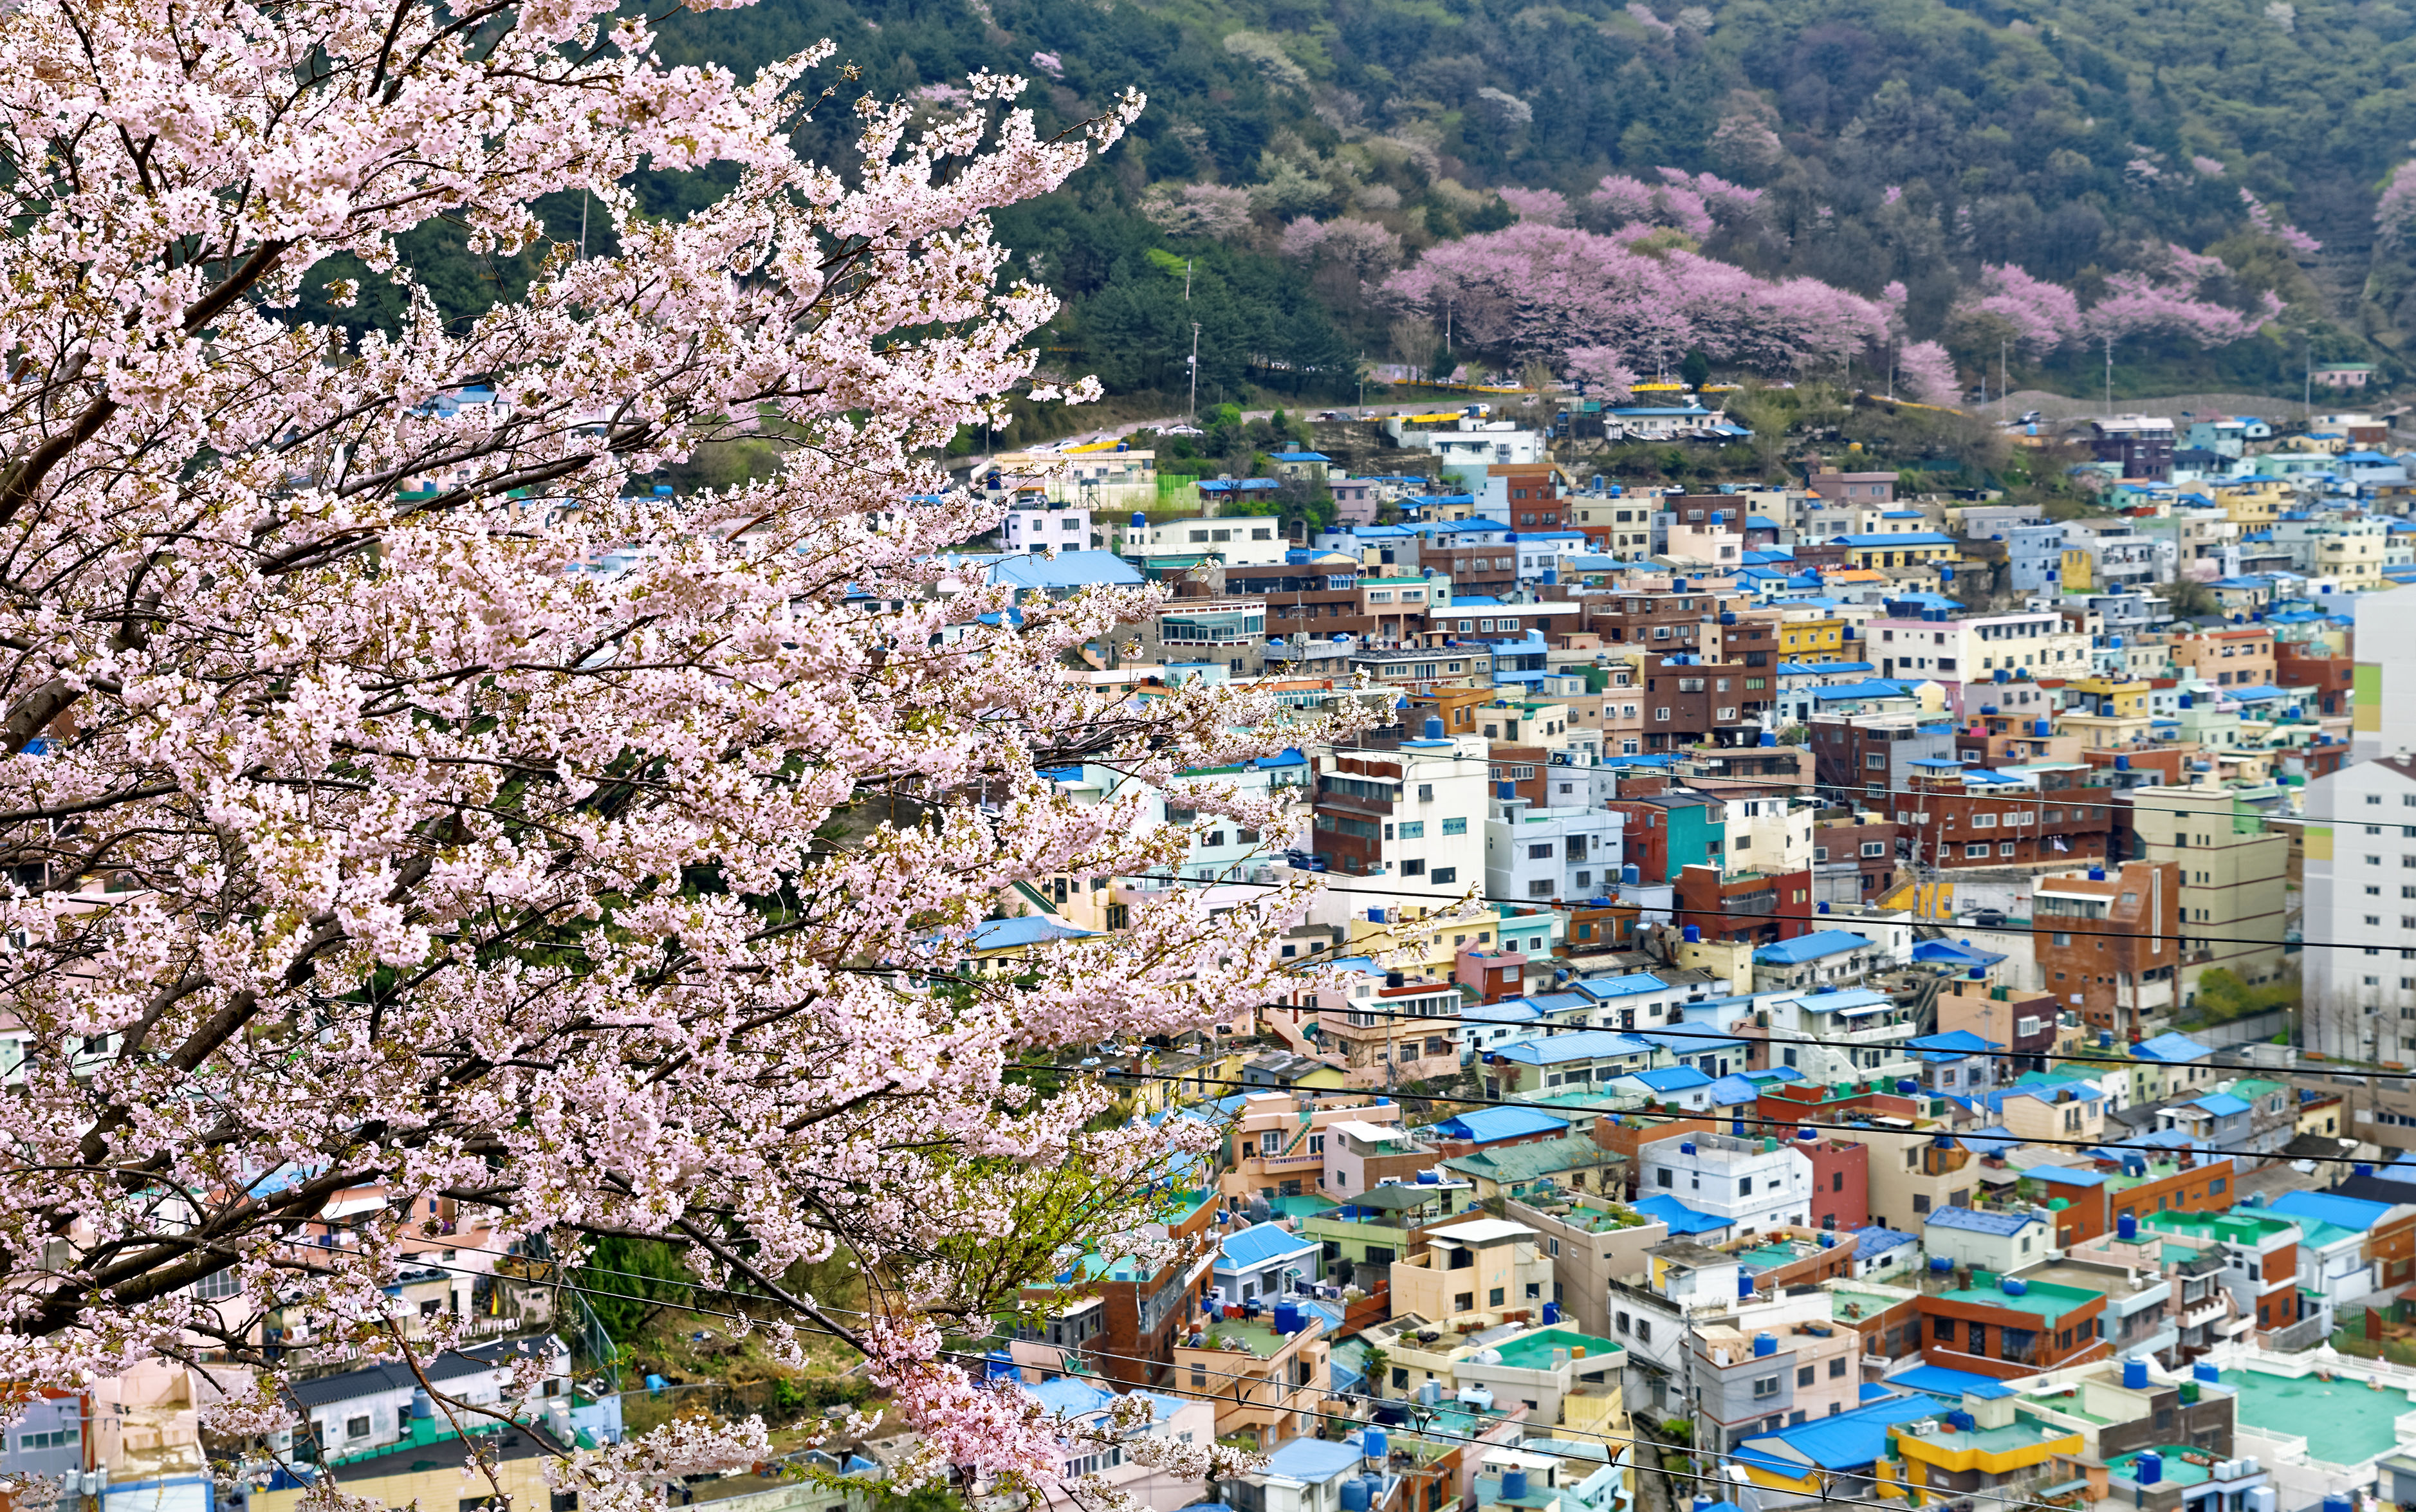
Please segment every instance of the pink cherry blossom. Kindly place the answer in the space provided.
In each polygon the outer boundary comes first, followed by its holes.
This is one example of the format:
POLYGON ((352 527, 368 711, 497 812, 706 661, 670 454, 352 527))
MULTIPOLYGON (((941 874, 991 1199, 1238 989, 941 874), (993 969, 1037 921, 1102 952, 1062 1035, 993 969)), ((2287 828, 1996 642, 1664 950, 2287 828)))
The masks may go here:
POLYGON ((1969 347, 1990 347, 2001 339, 2012 341, 2014 349, 2033 361, 2044 357, 2080 335, 2082 327, 2078 300, 2069 289, 2033 277, 2015 265, 1985 265, 1977 286, 1966 293, 1950 312, 1947 324, 1948 338, 1969 347))
POLYGON ((1564 371, 1567 376, 1585 385, 1588 397, 1620 401, 1630 399, 1638 376, 1612 347, 1595 345, 1571 348, 1564 355, 1564 371))
POLYGON ((1499 190, 1502 199, 1520 219, 1539 221, 1550 225, 1568 224, 1571 211, 1567 197, 1554 190, 1507 188, 1499 190))
MULTIPOLYGON (((1144 822, 1151 785, 1320 734, 1250 691, 1186 686, 1142 703, 1061 670, 1158 605, 1152 588, 1021 597, 948 552, 1000 519, 928 461, 1018 393, 1082 400, 1096 385, 1035 383, 1031 338, 1057 307, 1008 270, 989 213, 1058 186, 1118 138, 1140 99, 1044 140, 1013 79, 972 75, 962 107, 858 101, 848 170, 800 160, 791 129, 827 44, 741 81, 720 68, 661 65, 647 23, 602 0, 536 0, 482 16, 409 0, 236 0, 201 11, 165 0, 16 0, 0 30, 0 143, 10 234, 0 242, 0 539, 6 546, 0 680, 0 957, 24 1063, 0 1111, 0 1232, 8 1235, 0 1369, 16 1390, 73 1389, 164 1347, 262 1357, 264 1311, 316 1352, 394 1348, 391 1284, 456 1223, 495 1253, 542 1237, 576 1267, 596 1232, 670 1239, 709 1287, 754 1295, 769 1352, 794 1361, 806 1330, 851 1338, 942 1453, 1049 1497, 1056 1440, 937 1351, 942 1327, 1012 1305, 1059 1247, 1126 1254, 1203 1128, 1100 1125, 1108 1088, 1018 1079, 1029 1057, 1229 1021, 1281 991, 1274 941, 1308 901, 1290 885, 1211 913, 1192 888, 1134 898, 1124 929, 1033 943, 999 975, 964 973, 983 920, 1054 878, 1144 875, 1181 857, 1190 833, 1144 822), (536 251, 528 292, 454 329, 402 265, 397 240, 445 214, 481 253, 536 251), (355 339, 296 313, 343 252, 402 287, 399 322, 355 339), (651 480, 731 435, 778 431, 786 445, 767 476, 668 499, 651 480), (628 183, 647 167, 731 170, 723 196, 676 221, 642 215, 628 183), (873 1278, 871 1319, 791 1291, 782 1278, 844 1251, 873 1278), (586 201, 608 255, 552 241, 528 206, 554 194, 586 201), (1124 797, 1078 804, 1041 771, 1092 760, 1135 779, 1124 797), (308 1242, 342 1202, 342 1244, 308 1242)), ((746 1428, 669 1434, 563 1467, 599 1507, 636 1507, 646 1476, 761 1457, 746 1428)), ((1206 794, 1201 808, 1281 833, 1280 803, 1206 794)))
POLYGON ((1961 391, 1954 362, 1944 347, 1934 341, 1921 341, 1907 346, 1896 355, 1895 383, 1902 393, 1925 404, 1950 405, 1955 402, 1961 391))
POLYGON ((2321 242, 2279 218, 2244 186, 2239 191, 2240 198, 2246 206, 2251 226, 2259 233, 2279 239, 2294 252, 2303 256, 2310 256, 2321 249, 2321 242))
POLYGON ((1442 315, 1447 302, 1463 318, 1481 313, 1486 325, 1471 339, 1537 355, 1559 358, 1576 348, 1609 347, 1641 364, 1673 361, 1699 346, 1714 358, 1763 371, 1783 372, 1841 362, 1884 336, 1886 312, 1879 303, 1808 279, 1764 280, 1737 266, 1678 249, 1649 255, 1613 236, 1527 222, 1437 247, 1382 286, 1395 304, 1442 315))

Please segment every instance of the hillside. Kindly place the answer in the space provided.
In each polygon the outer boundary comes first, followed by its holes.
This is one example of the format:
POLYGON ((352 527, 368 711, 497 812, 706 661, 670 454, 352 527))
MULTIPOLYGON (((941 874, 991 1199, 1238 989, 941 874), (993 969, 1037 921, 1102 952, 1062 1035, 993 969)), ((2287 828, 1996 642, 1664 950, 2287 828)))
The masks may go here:
MULTIPOLYGON (((677 15, 665 27, 666 59, 723 62, 742 71, 828 35, 871 92, 946 104, 964 72, 986 68, 1032 75, 1044 127, 1080 120, 1130 83, 1152 98, 1131 138, 1061 194, 1001 218, 1021 265, 1068 299, 1045 339, 1056 365, 1097 372, 1118 393, 1178 390, 1198 321, 1203 402, 1258 388, 1321 398, 1351 393, 1358 363, 1565 365, 1568 354, 1510 320, 1462 319, 1462 285, 1432 284, 1425 304, 1404 292, 1437 244, 1502 234, 1521 215, 1678 265, 1681 281, 1712 264, 1766 280, 1812 280, 1847 296, 1844 337, 1747 358, 1698 323, 1647 354, 1616 321, 1603 328, 1628 368, 1671 365, 1685 354, 1772 373, 1893 356, 1932 339, 1994 390, 2001 355, 2015 384, 2093 395, 2104 384, 2100 326, 2114 326, 2117 393, 2297 390, 2303 359, 2378 361, 2391 380, 2416 322, 2416 270, 2407 237, 2376 235, 2377 201, 2416 136, 2416 14, 2389 0, 1730 0, 1718 4, 1416 0, 763 0, 748 8, 677 15), (2031 284, 1991 281, 2005 264, 2090 311, 2051 340, 2022 325, 2031 284)), ((799 129, 816 156, 843 161, 853 115, 832 105, 799 129)), ((648 207, 674 214, 715 191, 705 176, 645 184, 648 207)), ((463 283, 470 302, 509 286, 509 269, 463 283)), ((1564 325, 1574 312, 1554 308, 1528 324, 1564 325)))

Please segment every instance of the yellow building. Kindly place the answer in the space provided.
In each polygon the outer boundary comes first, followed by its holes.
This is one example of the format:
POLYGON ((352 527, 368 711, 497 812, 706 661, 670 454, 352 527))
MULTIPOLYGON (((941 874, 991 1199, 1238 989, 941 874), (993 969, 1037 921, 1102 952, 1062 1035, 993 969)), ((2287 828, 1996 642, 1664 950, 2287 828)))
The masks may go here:
POLYGON ((1955 537, 1932 531, 1894 534, 1853 535, 1836 537, 1847 548, 1847 560, 1853 567, 1891 572, 1909 567, 1941 565, 1954 566, 1961 563, 1955 537))
POLYGON ((2084 593, 2093 591, 2093 557, 2086 548, 2066 547, 2061 553, 2058 584, 2064 593, 2084 593))
POLYGON ((1843 637, 1847 623, 1842 617, 1823 615, 1819 617, 1784 622, 1780 632, 1782 659, 1808 663, 1845 660, 1843 637))
POLYGON ((2009 1396, 1986 1399, 1968 1394, 1962 1400, 1972 1426, 1960 1429, 1951 1417, 1901 1425, 1890 1432, 1897 1454, 1893 1462, 1881 1459, 1876 1467, 1880 1482, 1898 1477, 1909 1489, 1937 1488, 1938 1495, 1966 1495, 1976 1486, 1995 1486, 2035 1470, 2059 1458, 2083 1454, 2083 1435, 2016 1409, 2018 1399, 2009 1396))
POLYGON ((2224 508, 2227 519, 2246 531, 2270 526, 2276 519, 2280 509, 2291 498, 2291 491, 2286 480, 2279 478, 2257 478, 2217 485, 2213 491, 2214 501, 2224 508))

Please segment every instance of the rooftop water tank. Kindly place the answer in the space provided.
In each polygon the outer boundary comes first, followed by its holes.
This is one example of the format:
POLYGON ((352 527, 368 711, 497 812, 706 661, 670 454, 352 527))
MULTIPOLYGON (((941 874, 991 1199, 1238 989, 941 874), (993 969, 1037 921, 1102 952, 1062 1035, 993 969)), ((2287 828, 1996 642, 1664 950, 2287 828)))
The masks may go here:
POLYGON ((1146 527, 1147 522, 1145 513, 1136 510, 1132 515, 1130 521, 1131 527, 1135 529, 1141 529, 1146 527))
POLYGON ((1501 1493, 1503 1498, 1524 1498, 1528 1493, 1528 1474, 1524 1468, 1508 1468, 1502 1472, 1501 1493))
POLYGON ((1561 1310, 1560 1304, 1556 1302, 1546 1302, 1542 1309, 1542 1322, 1545 1326, 1555 1325, 1561 1322, 1561 1310))
POLYGON ((1622 865, 1620 878, 1622 885, 1634 886, 1640 884, 1640 868, 1634 864, 1622 865))
POLYGON ((1699 944, 1701 939, 1701 932, 1699 927, 1689 925, 1683 928, 1683 939, 1684 944, 1699 944))
POLYGON ((1765 730, 1759 733, 1759 745, 1763 748, 1769 748, 1775 747, 1778 743, 1777 737, 1774 732, 1765 730))
POLYGON ((1741 1270, 1737 1277, 1737 1294, 1740 1299, 1751 1298, 1755 1293, 1755 1285, 1751 1275, 1741 1270))
MULTIPOLYGON (((2135 1460, 2133 1477, 2137 1486, 2144 1487, 2159 1484, 2162 1478, 2162 1462, 2160 1455, 2151 1450, 2139 1454, 2135 1460)), ((2334 1509, 2327 1505, 2327 1512, 2348 1512, 2347 1508, 2334 1509)))
POLYGON ((2122 1362, 2122 1385, 2126 1388, 2136 1390, 2147 1389, 2149 1383, 2148 1366, 2146 1361, 2138 1359, 2127 1359, 2122 1362))
POLYGON ((1928 1267, 1933 1274, 1942 1274, 1950 1272, 1953 1268, 1953 1262, 1951 1258, 1943 1255, 1934 1255, 1929 1257, 1928 1267))
POLYGON ((2106 874, 2104 867, 2091 867, 2088 872, 2088 880, 2094 882, 2101 882, 2106 880, 2106 874))
POLYGON ((1365 1457, 1381 1464, 1386 1459, 1388 1451, 1388 1440, 1383 1429, 1371 1428, 1365 1430, 1362 1438, 1365 1457))
POLYGON ((1774 1335, 1767 1332, 1761 1332, 1755 1335, 1753 1340, 1753 1353, 1756 1358, 1769 1356, 1776 1353, 1777 1342, 1774 1335))
POLYGON ((2119 771, 2127 771, 2131 769, 2130 757, 2126 754, 2118 754, 2115 759, 2115 769, 2119 771))
POLYGON ((1299 1331, 1302 1326, 1301 1309, 1296 1302, 1287 1298, 1276 1300, 1274 1306, 1273 1318, 1275 1331, 1279 1335, 1289 1336, 1299 1331))
POLYGON ((2001 1282, 2001 1289, 2004 1295, 2016 1297, 2026 1295, 2028 1288, 2027 1282, 2019 1278, 2008 1277, 2001 1282))
POLYGON ((1343 1482, 1340 1489, 1340 1504, 1344 1512, 1369 1512, 1369 1499, 1367 1489, 1363 1479, 1354 1476, 1343 1482))
POLYGON ((2193 1365, 2193 1375, 2199 1383, 2219 1383, 2221 1375, 2220 1368, 2212 1363, 2201 1361, 2193 1365))
POLYGON ((2125 1212, 2118 1217, 2117 1234, 2118 1238, 2125 1242, 2137 1242, 2138 1230, 2137 1220, 2135 1216, 2125 1212))
POLYGON ((1895 1090, 1898 1096, 1914 1096, 1919 1091, 1919 1083, 1916 1079, 1901 1078, 1895 1081, 1895 1090))
POLYGON ((1425 739, 1440 739, 1444 737, 1444 723, 1439 715, 1429 715, 1425 718, 1424 725, 1425 739))

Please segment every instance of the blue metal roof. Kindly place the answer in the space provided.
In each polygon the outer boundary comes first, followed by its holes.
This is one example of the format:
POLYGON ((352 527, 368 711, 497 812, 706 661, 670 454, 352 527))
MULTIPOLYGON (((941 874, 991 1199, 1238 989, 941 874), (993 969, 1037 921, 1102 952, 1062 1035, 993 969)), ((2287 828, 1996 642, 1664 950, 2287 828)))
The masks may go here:
POLYGON ((1674 1066, 1631 1073, 1623 1079, 1636 1081, 1657 1093, 1682 1092, 1711 1084, 1714 1079, 1693 1066, 1674 1066))
POLYGON ((985 921, 974 930, 970 942, 971 949, 987 950, 1022 947, 1054 940, 1090 937, 1093 932, 1066 925, 1043 915, 1027 915, 1022 917, 985 921))
POLYGON ((1229 1235, 1221 1242, 1219 1267, 1239 1270, 1254 1269, 1290 1254, 1318 1250, 1318 1245, 1292 1233, 1273 1221, 1254 1225, 1229 1235))
POLYGON ((1673 1196, 1656 1195, 1639 1201, 1633 1204, 1637 1211, 1664 1223, 1674 1236, 1722 1231, 1730 1226, 1729 1220, 1689 1208, 1673 1196))
POLYGON ((1917 1243, 1917 1235, 1873 1224, 1852 1232, 1858 1259, 1865 1259, 1890 1250, 1917 1243))
POLYGON ((1304 1436, 1288 1440, 1267 1456, 1265 1472, 1313 1484, 1320 1484, 1357 1469, 1364 1458, 1359 1444, 1304 1436))
POLYGON ((1998 1380, 1982 1374, 1937 1366, 1923 1365, 1888 1378, 1888 1384, 1906 1386, 1933 1395, 1956 1398, 1971 1394, 1985 1399, 1998 1399, 2016 1395, 2014 1391, 1998 1380))
POLYGON ((1925 1396, 1897 1397, 1832 1417, 1817 1419, 1777 1432, 1744 1440, 1730 1458, 1795 1479, 1802 1479, 1813 1468, 1840 1471, 1868 1467, 1886 1451, 1887 1429, 1938 1414, 1938 1402, 1925 1396))
POLYGON ((2167 1063, 2181 1063, 2203 1059, 2212 1053, 2212 1050, 2177 1032, 2158 1036, 2132 1046, 2134 1058, 2167 1063))
POLYGON ((1831 544, 1845 544, 1854 548, 1863 549, 1889 546, 1953 546, 1958 544, 1955 537, 1934 532, 1904 532, 1891 534, 1848 535, 1832 537, 1831 544))
POLYGON ((1524 1064, 1542 1065, 1606 1057, 1651 1053, 1656 1048, 1647 1042, 1616 1031, 1592 1030, 1548 1036, 1546 1039, 1505 1046, 1489 1053, 1509 1061, 1524 1064))
POLYGON ((2217 1116, 2229 1116, 2247 1113, 2251 1111, 2252 1104, 2233 1095, 2217 1093, 2193 1099, 2193 1105, 2217 1116))
POLYGON ((1953 1053, 1942 1058, 1958 1058, 1964 1055, 2000 1051, 2004 1047, 1966 1030, 1956 1030, 1952 1032, 1917 1036, 1905 1042, 1907 1047, 1912 1050, 1953 1053))
POLYGON ((2089 1169, 2054 1166, 2034 1166, 2024 1172, 2026 1177, 2056 1185, 2084 1187, 2102 1186, 2108 1178, 2106 1172, 2089 1169))
POLYGON ((1115 553, 1098 551, 1063 552, 1053 558, 1046 555, 1005 555, 990 565, 987 580, 991 583, 1035 589, 1077 588, 1093 585, 1137 586, 1145 582, 1140 570, 1115 553))
POLYGON ((2263 1211, 2288 1217, 2302 1217, 2365 1232, 2391 1209, 2387 1204, 2326 1193, 2293 1191, 2271 1202, 2263 1211))
POLYGON ((1971 945, 1967 943, 1942 940, 1919 941, 1912 949, 1912 960, 1917 963, 1941 963, 1968 968, 1973 966, 1991 966, 2007 959, 2005 955, 1971 945))
POLYGON ((1484 1142, 1568 1130, 1568 1121, 1535 1110, 1518 1108, 1486 1108, 1460 1114, 1432 1126, 1439 1138, 1484 1142))
POLYGON ((2032 1215, 1988 1212, 1955 1206, 1935 1209, 1926 1218, 1927 1226, 2001 1236, 2014 1234, 2026 1226, 2038 1221, 2032 1215))
POLYGON ((1596 1000, 1662 990, 1669 985, 1651 973, 1635 973, 1614 976, 1578 981, 1572 985, 1575 990, 1596 1000))
POLYGON ((1754 1102, 1759 1097, 1761 1088, 1757 1082, 1745 1076, 1734 1073, 1718 1078, 1714 1081, 1710 1096, 1714 1105, 1723 1107, 1733 1106, 1754 1102))
POLYGON ((1760 947, 1755 951, 1753 960, 1759 963, 1784 965, 1802 964, 1850 950, 1868 947, 1872 942, 1858 934, 1837 930, 1823 930, 1760 947))

